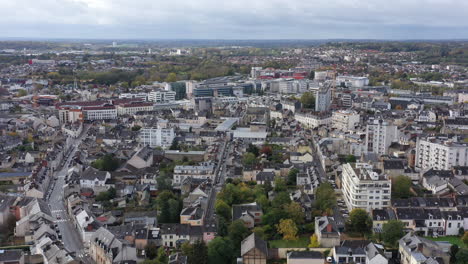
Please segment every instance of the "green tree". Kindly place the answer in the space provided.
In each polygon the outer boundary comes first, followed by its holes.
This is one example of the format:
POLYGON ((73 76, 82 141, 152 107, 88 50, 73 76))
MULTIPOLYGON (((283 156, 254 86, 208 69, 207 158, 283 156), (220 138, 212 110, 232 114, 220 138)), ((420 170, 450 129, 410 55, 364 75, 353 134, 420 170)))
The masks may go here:
POLYGON ((284 179, 280 177, 276 177, 275 180, 275 184, 274 191, 277 192, 283 192, 287 190, 287 185, 285 179, 284 179))
POLYGON ((456 264, 464 264, 468 263, 468 249, 464 248, 462 249, 460 249, 456 255, 456 264))
POLYGON ((297 176, 298 172, 299 174, 299 170, 296 168, 294 168, 290 170, 287 177, 287 184, 290 185, 294 185, 294 187, 297 183, 296 184, 297 176))
POLYGON ((139 131, 141 128, 141 126, 136 125, 132 127, 131 130, 134 131, 139 131))
POLYGON ((118 159, 116 158, 111 154, 107 154, 101 158, 94 161, 91 165, 93 167, 102 171, 114 171, 119 167, 120 163, 118 159))
POLYGON ((256 158, 257 157, 258 157, 260 152, 259 151, 258 147, 257 147, 254 145, 250 143, 247 148, 246 152, 249 152, 254 154, 256 158))
POLYGON ((18 97, 22 97, 27 95, 28 94, 26 90, 22 89, 19 89, 17 93, 18 97))
POLYGON ((289 194, 285 191, 278 193, 275 197, 272 202, 272 206, 278 208, 282 208, 284 204, 285 205, 288 204, 291 202, 289 194))
POLYGON ((336 206, 336 195, 334 190, 330 183, 322 183, 316 190, 315 194, 316 198, 316 208, 322 211, 326 211, 327 209, 331 209, 336 206))
POLYGON ((455 244, 453 244, 450 248, 450 263, 452 264, 456 264, 457 261, 456 256, 459 250, 459 246, 455 244))
POLYGON ((208 245, 208 263, 210 264, 227 263, 232 263, 234 256, 235 258, 233 244, 231 240, 229 238, 217 237, 211 241, 208 245))
POLYGON ((315 108, 315 96, 310 92, 306 92, 301 96, 300 100, 302 104, 303 108, 308 108, 312 109, 315 108))
POLYGON ((404 236, 404 223, 398 220, 391 220, 386 223, 384 223, 382 231, 382 237, 384 242, 388 245, 395 247, 400 239, 404 236))
POLYGON ((288 217, 288 218, 292 219, 295 223, 299 225, 304 223, 305 221, 305 216, 303 210, 303 209, 299 203, 295 202, 292 202, 283 206, 284 210, 287 213, 288 217))
POLYGON ((218 199, 215 204, 215 208, 216 214, 220 216, 225 218, 226 220, 230 220, 231 218, 231 207, 228 205, 222 200, 220 200, 218 199))
POLYGON ((286 240, 297 240, 297 235, 298 229, 296 225, 292 219, 281 219, 279 224, 277 225, 277 229, 278 233, 283 235, 283 239, 286 240))
POLYGON ((158 250, 158 252, 156 260, 160 263, 167 263, 168 261, 168 257, 164 248, 165 247, 160 247, 158 250))
POLYGON ((228 235, 233 244, 233 248, 235 249, 236 254, 240 254, 240 247, 242 240, 244 240, 251 233, 245 225, 243 221, 241 220, 236 220, 231 223, 228 228, 228 235))
POLYGON ((181 205, 178 199, 170 199, 168 202, 169 208, 170 223, 178 223, 180 220, 181 205))
POLYGON ((256 158, 254 154, 249 152, 248 152, 243 155, 243 164, 246 166, 251 166, 255 165, 256 161, 256 158))
POLYGON ((356 161, 356 157, 353 155, 347 155, 345 158, 346 163, 355 163, 356 161))
POLYGON ((208 262, 208 249, 206 245, 203 241, 199 240, 198 240, 192 245, 188 242, 183 243, 181 247, 182 253, 183 254, 188 257, 188 263, 199 264, 207 264, 208 262))
POLYGON ((177 74, 173 72, 169 73, 165 80, 167 82, 176 82, 177 80, 177 74))
POLYGON ((409 198, 411 195, 411 190, 412 182, 410 178, 406 176, 402 175, 400 175, 395 178, 392 185, 392 194, 393 198, 409 198))
POLYGON ((350 216, 347 222, 346 223, 346 228, 348 231, 355 232, 363 234, 367 234, 371 232, 372 226, 372 219, 364 209, 356 208, 351 211, 350 216))
POLYGON ((146 258, 149 259, 155 259, 157 257, 158 253, 158 248, 155 243, 149 243, 145 246, 145 250, 146 258))

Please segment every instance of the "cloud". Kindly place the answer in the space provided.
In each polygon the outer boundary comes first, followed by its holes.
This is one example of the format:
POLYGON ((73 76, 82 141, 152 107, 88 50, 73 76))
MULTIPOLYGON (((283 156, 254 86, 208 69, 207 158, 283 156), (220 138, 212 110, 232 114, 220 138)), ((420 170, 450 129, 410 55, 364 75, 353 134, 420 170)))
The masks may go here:
POLYGON ((231 1, 209 0, 40 0, 0 0, 0 24, 2 37, 27 37, 122 38, 304 38, 415 38, 468 38, 468 1, 462 0, 275 0, 241 0, 231 1))

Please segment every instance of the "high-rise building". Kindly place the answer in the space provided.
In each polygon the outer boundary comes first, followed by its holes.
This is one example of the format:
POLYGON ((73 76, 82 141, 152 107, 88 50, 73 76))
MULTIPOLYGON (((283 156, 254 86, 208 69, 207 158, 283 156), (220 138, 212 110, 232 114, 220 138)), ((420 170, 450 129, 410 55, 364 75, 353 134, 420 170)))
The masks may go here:
POLYGON ((387 176, 374 171, 372 165, 365 163, 348 163, 343 165, 342 178, 342 189, 345 202, 349 210, 360 208, 369 212, 373 209, 382 209, 390 206, 391 192, 391 181, 387 176))
POLYGON ((169 147, 172 143, 175 137, 174 129, 172 128, 142 128, 139 135, 139 140, 143 145, 147 145, 151 147, 161 147, 165 148, 169 147))
POLYGON ((315 100, 316 98, 315 105, 315 111, 321 112, 325 112, 329 110, 331 105, 331 99, 332 101, 331 94, 331 89, 328 87, 320 87, 320 88, 316 93, 315 100))
POLYGON ((455 137, 450 138, 446 137, 429 137, 425 138, 419 138, 417 142, 416 151, 415 167, 424 170, 432 168, 438 170, 451 170, 455 166, 468 166, 468 143, 461 142, 455 137))
POLYGON ((360 120, 360 116, 357 112, 353 111, 337 111, 332 113, 332 127, 339 130, 346 132, 355 130, 356 126, 359 124, 360 120))
POLYGON ((366 142, 367 152, 372 152, 381 155, 387 155, 388 149, 392 142, 398 141, 398 130, 397 126, 391 124, 381 119, 374 119, 367 125, 366 132, 366 142))

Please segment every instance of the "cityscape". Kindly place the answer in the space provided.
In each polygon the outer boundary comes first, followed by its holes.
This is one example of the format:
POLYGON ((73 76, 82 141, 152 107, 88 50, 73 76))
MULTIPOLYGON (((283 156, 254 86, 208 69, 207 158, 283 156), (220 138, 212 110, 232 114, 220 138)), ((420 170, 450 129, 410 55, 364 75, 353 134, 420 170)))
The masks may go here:
MULTIPOLYGON (((183 12, 201 8, 177 0, 172 7, 161 5, 160 19, 150 18, 148 24, 165 25, 176 32, 167 37, 142 35, 128 25, 117 31, 112 21, 121 11, 107 0, 64 3, 62 16, 45 23, 50 14, 21 23, 0 18, 0 26, 17 25, 0 34, 0 264, 281 264, 468 264, 468 40, 462 40, 465 25, 444 32, 439 20, 425 30, 413 34, 412 20, 408 18, 408 29, 400 28, 393 38, 387 24, 371 20, 368 32, 355 27, 357 39, 342 31, 355 22, 352 14, 335 23, 343 27, 319 38, 291 31, 273 36, 269 28, 261 35, 255 25, 249 34, 236 28, 253 21, 238 22, 244 16, 236 4, 200 2, 208 14, 219 9, 219 17, 196 17, 191 13, 179 22, 191 21, 186 35, 163 11, 179 18, 183 12), (66 34, 54 24, 69 12, 83 8, 88 24, 74 14, 63 24, 66 34), (99 22, 92 8, 117 12, 102 13, 99 22), (227 18, 232 18, 232 27, 225 24, 227 18)), ((121 6, 142 14, 122 15, 122 22, 143 20, 148 14, 144 9, 146 1, 137 0, 133 9, 126 3, 121 6)), ((464 2, 444 26, 456 22, 468 9, 464 2)), ((41 11, 40 2, 55 12, 55 8, 42 0, 32 4, 28 14, 41 11)), ((440 5, 430 2, 415 19, 440 5)), ((263 24, 271 20, 269 16, 255 13, 263 24)), ((299 19, 284 20, 284 29, 299 19)), ((4 4, 7 11, 21 4, 4 4)), ((295 9, 285 3, 286 15, 295 9)), ((322 10, 327 16, 326 2, 314 14, 322 10)), ((310 6, 305 4, 299 14, 305 14, 310 6)), ((260 1, 247 14, 259 9, 260 1)), ((280 11, 275 8, 268 9, 273 15, 280 11)), ((409 1, 423 5, 426 1, 409 1)))

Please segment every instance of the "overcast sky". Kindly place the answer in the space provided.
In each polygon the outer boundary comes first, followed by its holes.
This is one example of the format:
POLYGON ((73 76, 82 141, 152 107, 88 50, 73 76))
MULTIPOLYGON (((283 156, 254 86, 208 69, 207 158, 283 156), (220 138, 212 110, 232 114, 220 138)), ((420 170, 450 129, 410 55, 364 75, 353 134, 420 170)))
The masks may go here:
POLYGON ((0 37, 49 38, 92 38, 121 39, 125 38, 148 39, 324 39, 330 38, 375 39, 468 39, 468 0, 0 0, 0 37))

